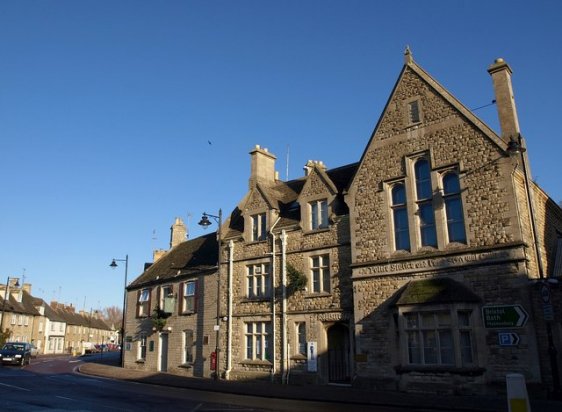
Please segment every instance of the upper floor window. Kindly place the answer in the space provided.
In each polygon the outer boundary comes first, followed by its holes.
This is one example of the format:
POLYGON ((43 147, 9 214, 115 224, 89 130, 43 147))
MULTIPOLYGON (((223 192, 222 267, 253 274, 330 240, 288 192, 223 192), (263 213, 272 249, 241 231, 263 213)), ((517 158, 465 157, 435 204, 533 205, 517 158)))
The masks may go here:
POLYGON ((245 327, 246 359, 253 360, 272 360, 271 347, 271 322, 249 322, 245 324, 245 327))
POLYGON ((258 297, 265 297, 270 296, 270 284, 271 280, 270 273, 270 267, 268 263, 262 264, 251 265, 247 266, 247 297, 251 298, 258 297))
POLYGON ((328 226, 328 204, 326 199, 323 199, 309 203, 310 211, 311 225, 311 229, 313 230, 327 228, 328 226))
POLYGON ((312 291, 313 293, 330 292, 330 280, 329 259, 329 255, 322 255, 318 256, 311 257, 311 271, 312 291))
POLYGON ((266 213, 261 213, 252 216, 252 241, 261 241, 266 240, 266 213))
POLYGON ((416 161, 414 168, 416 185, 416 197, 418 210, 419 228, 421 246, 428 246, 437 247, 437 238, 435 224, 435 216, 433 207, 431 178, 429 162, 423 158, 416 161))
POLYGON ((165 285, 160 288, 160 298, 159 307, 163 312, 168 313, 172 313, 174 308, 174 293, 172 285, 165 285))
POLYGON ((394 241, 396 250, 410 250, 410 244, 409 229, 407 209, 405 184, 399 183, 394 185, 391 191, 392 203, 392 209, 394 232, 394 241))
POLYGON ((453 172, 448 172, 443 178, 443 196, 445 207, 447 226, 447 233, 449 242, 453 242, 466 243, 466 236, 463 215, 462 203, 460 193, 460 185, 458 175, 453 172))
POLYGON ((410 125, 416 123, 420 123, 421 121, 420 109, 419 100, 415 100, 410 102, 409 102, 407 106, 408 110, 408 120, 410 125))
POLYGON ((185 282, 182 286, 183 295, 182 302, 182 312, 196 312, 196 303, 197 281, 192 279, 191 281, 185 282))
POLYGON ((141 317, 150 315, 150 288, 146 288, 139 291, 138 294, 137 312, 137 316, 141 317))

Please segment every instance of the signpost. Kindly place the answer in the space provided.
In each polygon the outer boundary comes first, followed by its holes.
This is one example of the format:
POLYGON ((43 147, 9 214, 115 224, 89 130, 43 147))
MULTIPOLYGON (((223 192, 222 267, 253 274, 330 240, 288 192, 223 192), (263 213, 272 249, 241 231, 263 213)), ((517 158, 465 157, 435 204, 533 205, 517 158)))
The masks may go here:
POLYGON ((486 306, 482 307, 482 315, 485 328, 517 328, 524 327, 528 319, 528 314, 521 305, 516 304, 514 305, 502 305, 486 306))

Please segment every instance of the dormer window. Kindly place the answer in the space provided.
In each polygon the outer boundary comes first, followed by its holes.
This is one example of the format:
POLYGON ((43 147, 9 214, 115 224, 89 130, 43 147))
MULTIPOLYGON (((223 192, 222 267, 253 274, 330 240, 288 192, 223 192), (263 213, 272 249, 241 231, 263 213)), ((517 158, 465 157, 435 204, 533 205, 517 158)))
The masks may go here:
POLYGON ((312 230, 323 229, 328 227, 328 204, 326 199, 323 199, 309 203, 310 211, 310 222, 312 230))
POLYGON ((252 226, 252 241, 262 241, 266 240, 266 213, 262 213, 251 216, 252 226))

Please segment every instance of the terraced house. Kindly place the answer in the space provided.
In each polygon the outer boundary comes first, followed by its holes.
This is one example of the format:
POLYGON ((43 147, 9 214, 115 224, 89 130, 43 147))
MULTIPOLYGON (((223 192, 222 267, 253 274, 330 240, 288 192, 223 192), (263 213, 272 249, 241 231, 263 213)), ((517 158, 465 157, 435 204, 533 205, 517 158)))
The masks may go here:
POLYGON ((186 342, 192 342, 191 353, 204 364, 205 377, 215 368, 207 362, 218 357, 218 377, 229 379, 266 379, 286 383, 334 383, 391 390, 454 393, 484 393, 504 390, 506 373, 522 373, 531 389, 559 391, 561 360, 557 353, 562 346, 561 299, 558 281, 562 273, 562 209, 532 180, 526 144, 519 127, 509 65, 499 58, 488 69, 494 88, 501 129, 497 134, 415 62, 407 49, 402 70, 359 163, 329 168, 320 161, 307 162, 303 178, 283 182, 275 172, 275 155, 257 145, 251 152, 249 190, 227 218, 220 232, 220 258, 200 245, 215 241, 214 235, 184 242, 171 250, 128 287, 126 366, 157 370, 172 365, 179 374, 188 362, 186 342), (182 302, 192 292, 204 314, 196 314, 202 324, 192 341, 185 333, 195 329, 193 315, 182 302), (155 328, 148 317, 167 307, 169 330, 155 328), (188 289, 187 282, 197 278, 206 288, 188 289), (198 254, 197 262, 187 256, 198 254))

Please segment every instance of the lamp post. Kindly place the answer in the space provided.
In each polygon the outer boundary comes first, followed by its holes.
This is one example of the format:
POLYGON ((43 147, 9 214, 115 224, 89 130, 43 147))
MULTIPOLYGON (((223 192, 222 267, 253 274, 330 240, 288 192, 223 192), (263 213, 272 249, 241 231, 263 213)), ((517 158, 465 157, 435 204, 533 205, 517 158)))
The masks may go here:
POLYGON ((541 254, 541 250, 537 234, 536 219, 531 191, 529 181, 529 175, 525 153, 526 149, 523 145, 522 137, 519 133, 516 137, 512 137, 508 143, 507 152, 511 157, 520 156, 522 169, 524 177, 524 183, 526 199, 529 206, 529 212, 534 246, 537 263, 539 278, 538 282, 541 286, 541 296, 543 300, 545 312, 545 318, 548 346, 548 351, 551 369, 553 388, 553 394, 555 398, 560 399, 562 395, 560 383, 560 377, 557 359, 557 350, 554 343, 551 323, 553 318, 547 317, 546 310, 546 305, 551 306, 550 297, 550 282, 554 283, 554 279, 548 279, 545 275, 541 254))
POLYGON ((220 380, 219 367, 219 354, 220 348, 219 344, 220 334, 220 290, 221 280, 220 272, 222 260, 221 251, 221 241, 222 213, 222 209, 219 209, 218 216, 212 215, 204 212, 200 221, 198 224, 206 229, 212 224, 209 220, 209 218, 213 218, 218 225, 217 235, 218 251, 217 274, 217 294, 216 317, 216 323, 214 327, 216 333, 215 356, 216 356, 215 373, 214 377, 216 380, 220 380))
POLYGON ((8 277, 7 279, 5 292, 3 301, 1 317, 0 318, 0 332, 4 331, 3 330, 2 328, 6 302, 8 298, 9 294, 8 295, 9 289, 9 284, 10 280, 16 279, 16 283, 14 285, 15 288, 18 288, 20 286, 19 283, 19 278, 14 278, 8 277))
POLYGON ((121 355, 120 353, 121 358, 120 363, 121 361, 121 367, 124 367, 124 348, 125 326, 125 318, 127 290, 126 289, 127 285, 128 263, 128 255, 126 255, 124 259, 113 259, 109 267, 115 268, 118 266, 117 262, 125 262, 125 272, 123 304, 122 318, 121 337, 121 355))

